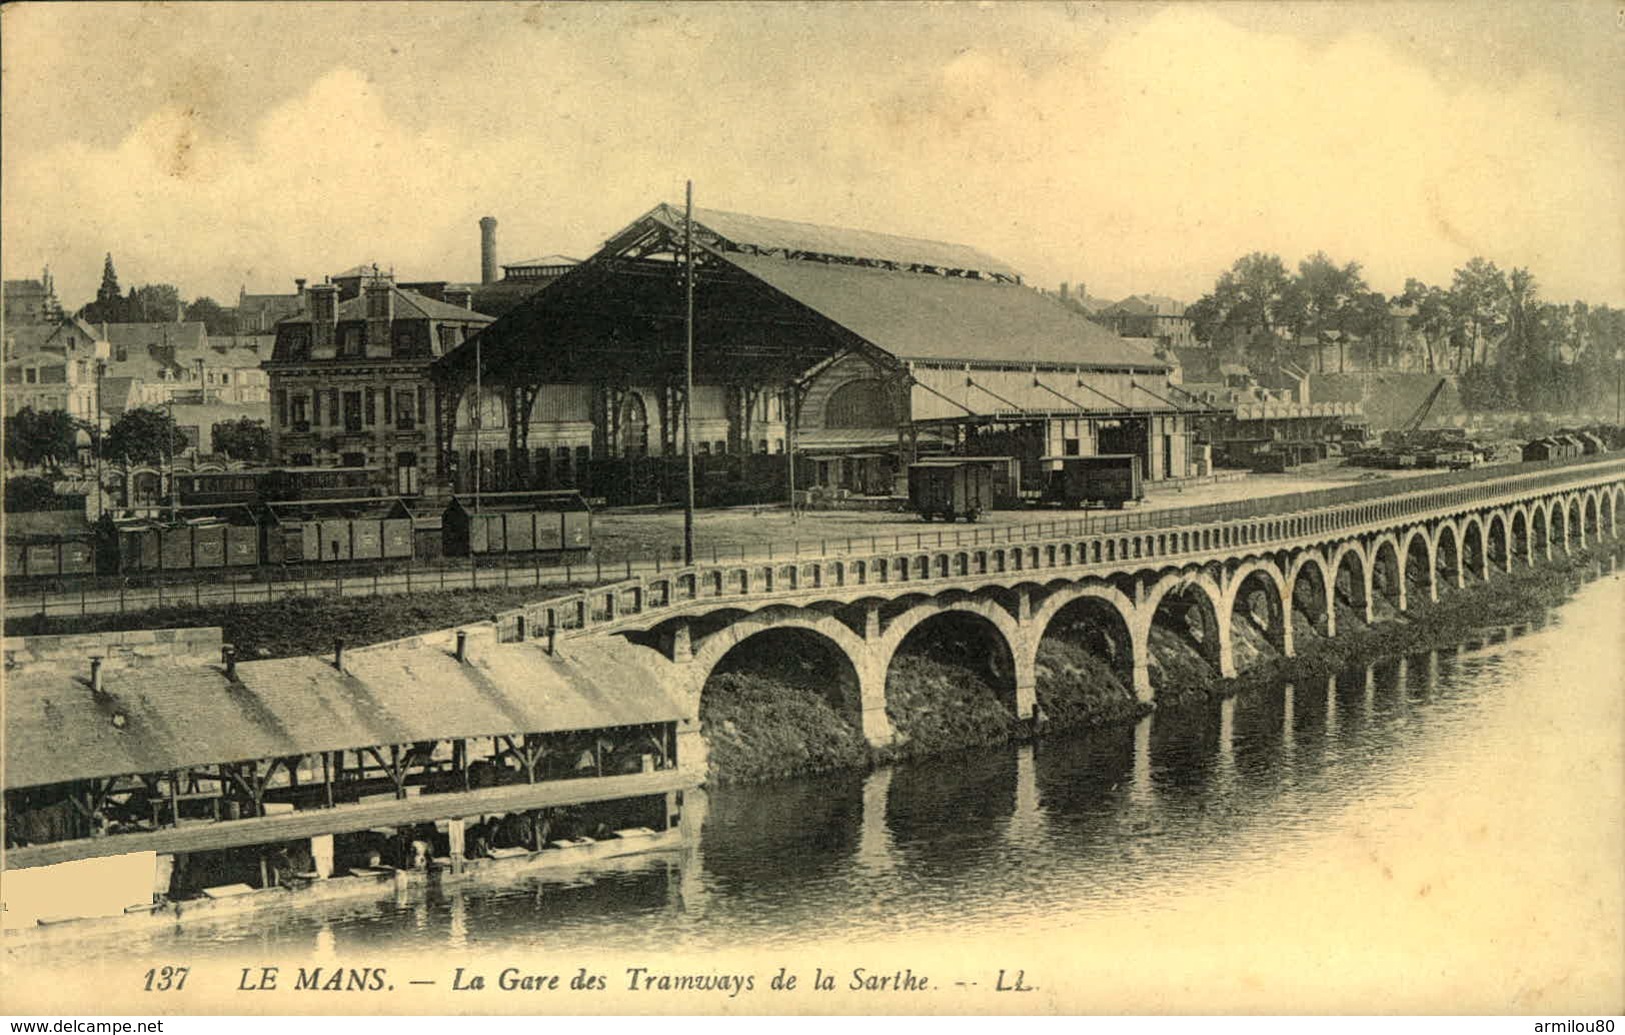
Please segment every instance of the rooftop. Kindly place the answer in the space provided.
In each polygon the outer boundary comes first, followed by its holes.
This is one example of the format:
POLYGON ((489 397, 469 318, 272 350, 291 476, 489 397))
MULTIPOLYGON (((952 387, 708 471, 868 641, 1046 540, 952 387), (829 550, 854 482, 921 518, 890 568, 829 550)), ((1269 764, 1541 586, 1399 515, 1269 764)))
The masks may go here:
MULTIPOLYGON (((1014 279, 1019 275, 1012 267, 991 255, 968 246, 861 230, 776 219, 710 209, 695 208, 694 217, 697 226, 720 239, 724 251, 742 250, 781 253, 789 257, 832 257, 949 270, 971 271, 1014 279)), ((682 227, 684 218, 682 206, 662 205, 655 210, 655 216, 672 227, 682 227)))

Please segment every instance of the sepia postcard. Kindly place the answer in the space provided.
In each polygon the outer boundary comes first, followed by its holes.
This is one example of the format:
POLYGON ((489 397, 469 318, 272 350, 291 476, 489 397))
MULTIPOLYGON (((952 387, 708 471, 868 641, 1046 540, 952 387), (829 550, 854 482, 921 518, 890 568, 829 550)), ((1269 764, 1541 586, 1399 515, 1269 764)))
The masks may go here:
POLYGON ((0 249, 4 256, 4 845, 0 855, 0 1008, 9 1015, 625 1015, 1486 1014, 1588 1019, 1625 1010, 1625 107, 1625 9, 1615 1, 1309 3, 8 3, 0 13, 0 249))

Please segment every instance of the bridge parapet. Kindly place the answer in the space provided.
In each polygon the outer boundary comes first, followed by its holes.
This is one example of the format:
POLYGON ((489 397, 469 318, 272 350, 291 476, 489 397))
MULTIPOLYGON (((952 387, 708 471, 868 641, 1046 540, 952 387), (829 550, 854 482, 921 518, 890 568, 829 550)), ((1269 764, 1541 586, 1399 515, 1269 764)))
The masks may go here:
POLYGON ((543 635, 567 637, 647 625, 694 610, 771 601, 793 603, 812 597, 852 598, 929 586, 933 591, 1030 579, 1036 571, 1103 576, 1174 564, 1183 566, 1317 544, 1556 493, 1574 491, 1625 480, 1625 457, 1591 457, 1583 460, 1520 465, 1510 470, 1456 472, 1403 482, 1389 480, 1330 490, 1151 513, 1082 518, 1023 526, 938 532, 934 545, 920 532, 911 546, 899 535, 888 550, 877 537, 868 549, 806 557, 701 564, 638 577, 529 604, 494 616, 498 640, 510 641, 543 635))

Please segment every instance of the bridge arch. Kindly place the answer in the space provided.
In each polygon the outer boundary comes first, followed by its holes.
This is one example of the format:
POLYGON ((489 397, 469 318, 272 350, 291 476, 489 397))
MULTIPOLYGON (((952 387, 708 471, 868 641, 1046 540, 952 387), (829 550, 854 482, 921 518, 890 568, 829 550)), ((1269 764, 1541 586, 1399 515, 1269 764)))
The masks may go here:
POLYGON ((1570 525, 1566 503, 1561 497, 1556 497, 1548 505, 1549 543, 1567 553, 1570 549, 1570 525))
POLYGON ((1600 519, 1603 530, 1612 537, 1618 538, 1617 517, 1617 503, 1614 489, 1604 486, 1600 493, 1600 519))
POLYGON ((1530 539, 1531 559, 1539 556, 1549 561, 1551 559, 1552 535, 1550 507, 1546 501, 1535 501, 1527 507, 1530 518, 1530 539))
POLYGON ((1585 542, 1595 542, 1599 540, 1601 527, 1597 495, 1595 489, 1585 493, 1583 499, 1582 522, 1581 526, 1585 542))
POLYGON ((1446 518, 1438 523, 1433 534, 1434 546, 1433 555, 1436 589, 1436 593, 1446 587, 1460 589, 1464 584, 1460 528, 1453 520, 1446 518))
POLYGON ((876 679, 871 651, 861 637, 833 615, 789 606, 771 606, 738 618, 701 640, 688 663, 688 690, 694 713, 703 715, 704 693, 713 676, 733 671, 749 671, 735 651, 748 644, 763 648, 780 647, 784 654, 821 652, 821 661, 834 662, 834 672, 819 671, 812 681, 825 690, 825 698, 873 743, 890 742, 891 733, 884 709, 884 684, 876 679))
POLYGON ((1287 581, 1276 564, 1265 560, 1251 560, 1240 565, 1229 578, 1220 620, 1226 625, 1233 651, 1237 619, 1250 619, 1274 646, 1286 656, 1293 655, 1293 632, 1290 619, 1292 599, 1287 581), (1237 612, 1238 602, 1242 609, 1237 612))
POLYGON ((1498 509, 1491 512, 1483 519, 1485 562, 1486 571, 1495 570, 1511 573, 1513 559, 1508 531, 1508 518, 1504 511, 1498 509))
POLYGON ((1150 701, 1153 697, 1147 666, 1148 645, 1142 637, 1138 611, 1131 599, 1117 588, 1103 584, 1088 584, 1056 590, 1032 614, 1029 625, 1035 684, 1040 652, 1047 637, 1060 626, 1073 625, 1073 631, 1085 631, 1082 646, 1092 654, 1109 664, 1122 682, 1140 701, 1150 701))
POLYGON ((1586 544, 1584 520, 1581 502, 1578 494, 1571 494, 1566 497, 1565 506, 1565 515, 1568 541, 1572 547, 1584 548, 1586 544))
POLYGON ((1136 639, 1146 645, 1146 662, 1160 660, 1152 647, 1152 630, 1159 626, 1165 627, 1195 647, 1200 655, 1224 678, 1232 678, 1235 674, 1227 621, 1220 621, 1224 612, 1224 594, 1211 576, 1199 569, 1187 569, 1163 575, 1147 590, 1136 611, 1136 639))
POLYGON ((1438 601, 1439 587, 1435 567, 1436 543, 1424 526, 1415 526, 1403 535, 1403 546, 1399 553, 1402 579, 1406 589, 1406 603, 1415 602, 1417 591, 1427 601, 1438 601))
POLYGON ((1312 629, 1328 637, 1336 635, 1336 616, 1333 571, 1318 550, 1310 549, 1302 552, 1292 563, 1286 579, 1285 599, 1295 609, 1300 610, 1309 617, 1312 629))
POLYGON ((951 596, 926 598, 893 618, 886 626, 873 646, 872 656, 883 699, 885 683, 900 649, 913 633, 922 631, 929 624, 952 623, 967 633, 974 629, 985 637, 987 645, 995 649, 988 653, 989 674, 1016 716, 1021 719, 1031 717, 1034 688, 1034 649, 1027 644, 1026 632, 1008 610, 989 599, 956 594, 951 596))
POLYGON ((1356 610, 1365 623, 1369 624, 1373 621, 1371 560, 1364 546, 1359 540, 1347 540, 1331 551, 1326 567, 1330 583, 1329 601, 1332 608, 1331 634, 1336 632, 1336 607, 1340 600, 1356 610))
POLYGON ((1375 616, 1372 604, 1374 597, 1379 594, 1400 611, 1404 611, 1407 604, 1406 583, 1404 577, 1404 552, 1395 535, 1384 533, 1374 540, 1368 550, 1369 568, 1366 578, 1370 591, 1368 595, 1368 614, 1375 616))
POLYGON ((1510 571, 1515 560, 1520 559, 1528 566, 1532 566, 1534 562, 1534 543, 1530 529, 1528 508, 1520 504, 1511 508, 1506 523, 1507 534, 1508 570, 1510 571))
POLYGON ((1479 515, 1469 515, 1458 523, 1461 538, 1459 544, 1461 564, 1461 580, 1464 585, 1471 579, 1478 580, 1487 580, 1489 576, 1489 564, 1486 537, 1483 522, 1479 515))

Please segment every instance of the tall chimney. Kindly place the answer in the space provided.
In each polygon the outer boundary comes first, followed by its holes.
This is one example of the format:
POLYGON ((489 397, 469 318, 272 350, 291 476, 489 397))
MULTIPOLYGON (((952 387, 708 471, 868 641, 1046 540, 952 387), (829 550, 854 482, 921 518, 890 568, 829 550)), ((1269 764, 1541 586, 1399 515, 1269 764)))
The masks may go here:
POLYGON ((490 216, 484 216, 479 221, 481 233, 481 283, 487 285, 495 283, 497 279, 497 257, 496 234, 497 220, 490 216))

